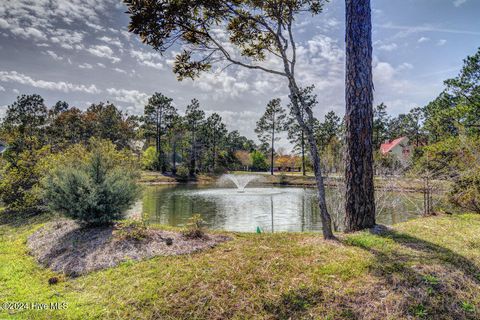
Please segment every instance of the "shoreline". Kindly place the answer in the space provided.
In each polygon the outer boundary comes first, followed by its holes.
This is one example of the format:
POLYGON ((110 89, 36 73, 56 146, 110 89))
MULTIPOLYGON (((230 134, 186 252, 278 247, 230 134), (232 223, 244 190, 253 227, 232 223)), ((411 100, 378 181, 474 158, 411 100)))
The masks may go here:
MULTIPOLYGON (((196 179, 178 180, 174 176, 160 174, 155 172, 142 172, 142 177, 139 181, 140 184, 147 186, 189 185, 213 185, 220 176, 208 175, 199 175, 196 179)), ((295 187, 316 188, 316 182, 314 176, 288 175, 283 175, 279 174, 273 176, 261 173, 262 181, 258 184, 264 186, 283 187, 295 187)), ((375 190, 385 190, 395 192, 420 193, 425 192, 423 185, 423 181, 419 179, 400 179, 379 177, 375 177, 375 190), (386 185, 390 182, 398 185, 386 185)), ((448 181, 434 180, 435 187, 430 189, 430 193, 438 194, 445 193, 448 189, 448 181)), ((324 182, 326 187, 341 188, 341 182, 339 177, 332 177, 324 176, 324 182)))

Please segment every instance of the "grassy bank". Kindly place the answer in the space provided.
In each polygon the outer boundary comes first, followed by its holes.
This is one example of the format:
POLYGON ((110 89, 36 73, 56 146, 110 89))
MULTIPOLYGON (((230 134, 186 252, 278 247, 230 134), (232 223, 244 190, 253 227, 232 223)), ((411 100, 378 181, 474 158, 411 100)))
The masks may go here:
POLYGON ((127 262, 115 268, 96 272, 77 278, 64 280, 55 285, 48 285, 48 279, 56 274, 39 266, 28 253, 25 244, 27 237, 48 220, 47 216, 31 218, 20 222, 0 215, 0 302, 65 302, 68 308, 61 310, 0 311, 0 318, 39 319, 63 318, 74 319, 105 318, 140 319, 165 319, 302 319, 478 319, 480 315, 480 215, 442 216, 415 220, 395 226, 394 231, 382 236, 374 235, 364 232, 342 236, 339 242, 324 242, 318 234, 305 233, 253 234, 232 234, 233 240, 207 251, 191 255, 171 257, 159 257, 139 262, 127 262))
MULTIPOLYGON (((298 172, 287 172, 283 173, 277 172, 272 176, 267 172, 251 172, 235 171, 231 174, 254 174, 262 177, 261 184, 272 185, 294 186, 305 187, 315 187, 316 183, 315 178, 312 173, 308 173, 304 176, 298 172)), ((179 180, 172 176, 152 171, 142 171, 140 182, 147 185, 176 184, 181 183, 213 184, 220 176, 201 174, 192 179, 184 180, 179 180)), ((424 181, 418 178, 396 177, 383 177, 377 176, 375 179, 375 188, 385 188, 393 190, 399 190, 413 192, 419 192, 423 190, 424 186, 424 181)), ((433 192, 442 193, 449 188, 449 181, 431 180, 430 183, 433 192)), ((327 187, 336 187, 340 185, 343 179, 338 175, 331 175, 324 178, 324 182, 327 187)))
POLYGON ((141 174, 139 182, 144 184, 151 185, 165 184, 188 183, 197 183, 202 184, 211 183, 215 182, 215 177, 210 175, 202 174, 198 175, 194 178, 190 178, 186 180, 177 179, 176 177, 168 175, 153 171, 149 171, 143 170, 141 174))

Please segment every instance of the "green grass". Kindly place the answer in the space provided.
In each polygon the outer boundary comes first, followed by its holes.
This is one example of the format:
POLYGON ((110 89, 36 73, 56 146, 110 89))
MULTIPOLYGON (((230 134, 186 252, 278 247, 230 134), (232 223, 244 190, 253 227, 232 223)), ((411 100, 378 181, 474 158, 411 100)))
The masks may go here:
POLYGON ((0 318, 37 319, 103 319, 108 318, 131 319, 381 319, 478 319, 480 303, 480 216, 467 214, 420 219, 397 225, 395 231, 381 237, 364 232, 340 236, 340 242, 325 242, 319 234, 307 233, 250 234, 232 233, 233 240, 207 251, 191 255, 171 257, 159 257, 139 262, 128 261, 114 268, 96 272, 75 279, 62 279, 57 285, 48 285, 48 279, 58 275, 38 265, 28 253, 26 243, 28 236, 50 219, 46 215, 15 221, 0 215, 0 302, 66 302, 67 308, 63 310, 48 310, 0 311, 0 318))

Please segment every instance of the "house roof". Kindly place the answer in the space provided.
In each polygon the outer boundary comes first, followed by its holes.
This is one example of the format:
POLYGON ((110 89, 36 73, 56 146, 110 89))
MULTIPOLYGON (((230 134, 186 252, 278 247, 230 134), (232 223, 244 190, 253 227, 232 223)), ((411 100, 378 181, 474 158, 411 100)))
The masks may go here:
POLYGON ((390 151, 396 146, 406 139, 406 137, 401 137, 390 141, 391 142, 381 144, 380 149, 381 153, 384 154, 388 153, 390 151))

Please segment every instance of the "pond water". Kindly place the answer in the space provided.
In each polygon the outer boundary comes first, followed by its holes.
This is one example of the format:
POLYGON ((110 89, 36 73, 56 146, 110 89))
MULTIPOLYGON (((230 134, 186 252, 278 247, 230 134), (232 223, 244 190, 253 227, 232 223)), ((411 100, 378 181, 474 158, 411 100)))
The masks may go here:
MULTIPOLYGON (((201 215, 209 229, 248 232, 255 232, 258 226, 263 232, 292 231, 321 231, 321 222, 320 215, 316 200, 316 190, 308 188, 288 187, 247 187, 244 192, 238 192, 236 188, 221 188, 213 186, 191 185, 175 185, 173 186, 150 186, 145 188, 142 200, 130 211, 141 212, 146 223, 155 223, 173 226, 184 226, 192 215, 197 213, 201 215)), ((389 225, 407 220, 421 215, 422 196, 418 194, 407 194, 389 192, 377 197, 377 223, 389 225)), ((329 211, 336 226, 341 230, 343 221, 342 208, 342 192, 337 189, 328 189, 327 194, 327 201, 329 205, 329 211)))

